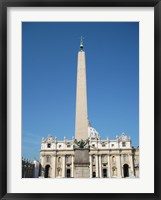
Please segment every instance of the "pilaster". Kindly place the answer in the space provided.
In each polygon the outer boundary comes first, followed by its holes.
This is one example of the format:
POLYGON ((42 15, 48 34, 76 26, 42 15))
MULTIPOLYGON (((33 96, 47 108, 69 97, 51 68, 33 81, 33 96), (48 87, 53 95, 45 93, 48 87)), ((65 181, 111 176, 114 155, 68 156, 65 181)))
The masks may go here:
POLYGON ((131 168, 130 172, 130 176, 134 176, 134 166, 132 154, 128 155, 130 156, 130 170, 131 168))
POLYGON ((99 155, 99 177, 102 178, 102 168, 101 155, 99 155))
POLYGON ((90 178, 92 178, 92 156, 91 155, 89 156, 90 162, 90 178))
POLYGON ((56 176, 56 157, 54 156, 52 156, 52 177, 55 178, 56 176))
POLYGON ((62 158, 62 177, 65 177, 65 155, 63 155, 62 158))
POLYGON ((110 155, 108 155, 108 176, 110 179, 111 175, 111 170, 110 159, 110 155))
POLYGON ((96 177, 99 177, 99 170, 98 159, 98 155, 95 155, 96 159, 96 177))
POLYGON ((72 154, 72 166, 71 173, 71 177, 74 177, 74 156, 72 154))

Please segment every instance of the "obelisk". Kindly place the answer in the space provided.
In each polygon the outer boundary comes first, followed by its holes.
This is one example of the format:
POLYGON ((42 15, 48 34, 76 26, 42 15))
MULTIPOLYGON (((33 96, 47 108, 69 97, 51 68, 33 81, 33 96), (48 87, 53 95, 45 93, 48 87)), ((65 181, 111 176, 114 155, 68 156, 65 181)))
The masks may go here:
POLYGON ((89 178, 89 156, 88 135, 88 129, 87 108, 87 101, 86 80, 86 68, 85 53, 83 49, 83 38, 81 37, 80 45, 80 49, 78 53, 77 74, 77 79, 76 100, 76 109, 75 130, 75 144, 76 144, 74 148, 74 177, 77 178, 89 178))
POLYGON ((76 99, 76 108, 75 127, 75 140, 76 138, 79 142, 81 139, 86 140, 88 137, 88 129, 87 104, 87 98, 86 79, 86 66, 85 53, 83 49, 83 38, 81 37, 80 45, 80 49, 78 53, 77 73, 77 80, 76 99))

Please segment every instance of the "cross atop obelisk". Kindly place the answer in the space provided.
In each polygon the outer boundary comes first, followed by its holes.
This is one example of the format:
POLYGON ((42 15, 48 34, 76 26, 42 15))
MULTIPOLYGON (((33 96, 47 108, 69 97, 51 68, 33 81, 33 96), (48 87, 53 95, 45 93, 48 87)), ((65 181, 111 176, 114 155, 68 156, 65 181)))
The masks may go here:
POLYGON ((77 80, 76 99, 76 109, 75 128, 75 139, 79 140, 78 141, 82 139, 84 140, 88 138, 88 126, 87 107, 87 98, 86 79, 86 68, 85 53, 83 49, 83 37, 81 37, 80 44, 80 49, 78 53, 77 70, 77 80))

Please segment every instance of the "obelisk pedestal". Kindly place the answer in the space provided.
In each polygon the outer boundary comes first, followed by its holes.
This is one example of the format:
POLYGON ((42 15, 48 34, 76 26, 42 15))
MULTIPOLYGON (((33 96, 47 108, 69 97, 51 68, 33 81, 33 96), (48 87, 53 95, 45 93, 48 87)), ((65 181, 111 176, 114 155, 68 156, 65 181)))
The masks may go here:
POLYGON ((89 149, 87 148, 77 148, 73 151, 75 151, 74 168, 74 177, 77 178, 88 178, 90 177, 90 173, 89 166, 90 165, 89 160, 89 149))

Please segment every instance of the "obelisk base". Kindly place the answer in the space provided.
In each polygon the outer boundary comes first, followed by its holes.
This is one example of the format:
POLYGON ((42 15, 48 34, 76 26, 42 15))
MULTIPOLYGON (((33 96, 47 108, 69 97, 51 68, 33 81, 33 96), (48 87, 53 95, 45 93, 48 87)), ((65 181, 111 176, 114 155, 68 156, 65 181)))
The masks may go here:
POLYGON ((74 150, 75 152, 74 167, 74 177, 77 178, 88 178, 90 177, 89 164, 90 166, 89 159, 89 149, 78 148, 74 150))

